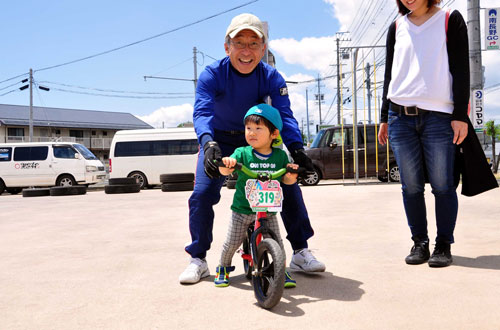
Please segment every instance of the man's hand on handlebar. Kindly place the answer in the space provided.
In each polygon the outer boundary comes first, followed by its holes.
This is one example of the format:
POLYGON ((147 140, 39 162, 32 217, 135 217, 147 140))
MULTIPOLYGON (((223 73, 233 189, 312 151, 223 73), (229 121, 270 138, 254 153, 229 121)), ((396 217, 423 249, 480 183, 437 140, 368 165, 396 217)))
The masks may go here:
POLYGON ((297 164, 302 168, 305 168, 305 171, 300 171, 299 176, 303 178, 304 178, 312 174, 314 174, 314 169, 312 161, 306 154, 304 150, 305 149, 296 149, 298 150, 294 150, 291 154, 294 161, 297 164))
POLYGON ((205 172, 209 178, 214 179, 219 178, 220 174, 218 166, 213 161, 222 158, 222 153, 220 148, 216 141, 209 141, 203 146, 204 152, 204 168, 205 172))
POLYGON ((298 175, 299 166, 296 164, 290 163, 287 165, 287 169, 291 169, 294 171, 288 172, 287 170, 287 173, 283 176, 282 183, 289 185, 296 183, 298 175))

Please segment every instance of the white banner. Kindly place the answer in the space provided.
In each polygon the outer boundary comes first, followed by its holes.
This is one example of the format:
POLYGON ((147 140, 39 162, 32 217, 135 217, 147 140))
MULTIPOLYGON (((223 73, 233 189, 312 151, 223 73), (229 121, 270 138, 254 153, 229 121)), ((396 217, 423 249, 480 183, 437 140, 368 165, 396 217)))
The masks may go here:
POLYGON ((497 15, 500 10, 500 8, 485 8, 485 22, 484 26, 485 28, 485 42, 486 50, 500 50, 500 43, 497 26, 498 27, 497 21, 498 23, 498 15, 497 15))
POLYGON ((473 90, 471 100, 472 100, 471 105, 471 121, 476 131, 482 131, 484 128, 484 113, 483 109, 484 99, 484 95, 483 90, 473 90))

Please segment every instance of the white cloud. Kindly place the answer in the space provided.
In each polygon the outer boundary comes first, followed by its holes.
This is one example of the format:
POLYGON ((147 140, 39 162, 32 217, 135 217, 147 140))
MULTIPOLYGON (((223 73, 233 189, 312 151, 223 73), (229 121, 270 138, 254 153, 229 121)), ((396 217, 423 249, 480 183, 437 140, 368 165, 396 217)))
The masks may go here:
POLYGON ((169 127, 177 127, 181 123, 193 120, 193 106, 190 104, 184 104, 180 105, 167 107, 162 107, 156 110, 149 115, 141 116, 136 116, 140 119, 144 121, 152 126, 156 128, 169 127))
POLYGON ((276 39, 270 41, 270 49, 284 59, 287 63, 300 65, 309 70, 321 71, 328 67, 331 62, 335 60, 335 55, 332 51, 335 44, 335 40, 334 37, 324 37, 312 38, 304 38, 299 41, 290 38, 276 39))

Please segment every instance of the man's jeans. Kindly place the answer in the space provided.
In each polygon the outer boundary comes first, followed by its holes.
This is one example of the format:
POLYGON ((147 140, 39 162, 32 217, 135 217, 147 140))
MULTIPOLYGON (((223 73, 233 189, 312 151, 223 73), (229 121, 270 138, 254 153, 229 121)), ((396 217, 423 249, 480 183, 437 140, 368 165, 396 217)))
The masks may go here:
POLYGON ((435 208, 437 228, 437 240, 450 243, 454 242, 453 234, 455 226, 458 208, 458 203, 453 176, 455 149, 453 142, 454 133, 451 127, 451 115, 432 111, 416 116, 408 116, 390 110, 388 122, 389 141, 399 167, 404 205, 408 223, 411 231, 413 240, 428 240, 426 212, 424 193, 425 180, 424 171, 426 171, 435 199, 435 208))

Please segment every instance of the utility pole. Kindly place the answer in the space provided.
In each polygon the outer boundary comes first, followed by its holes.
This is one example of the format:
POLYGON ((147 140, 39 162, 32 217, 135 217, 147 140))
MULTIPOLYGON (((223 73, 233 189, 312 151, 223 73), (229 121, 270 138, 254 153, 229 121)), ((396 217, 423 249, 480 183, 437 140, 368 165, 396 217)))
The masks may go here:
POLYGON ((366 86, 367 90, 368 106, 368 123, 371 123, 371 91, 370 87, 371 83, 370 78, 370 65, 371 64, 367 63, 366 68, 366 86))
POLYGON ((196 95, 197 81, 197 48, 195 47, 193 47, 193 55, 194 73, 194 91, 196 95))
POLYGON ((317 95, 316 93, 316 99, 318 103, 319 115, 319 119, 318 132, 321 128, 322 121, 321 110, 321 104, 324 98, 324 96, 325 95, 321 94, 321 86, 320 82, 321 82, 320 74, 318 73, 317 83, 318 93, 317 95))
POLYGON ((338 32, 336 33, 337 39, 336 37, 337 57, 337 124, 340 125, 341 123, 341 103, 340 83, 341 79, 340 74, 340 41, 341 41, 339 36, 349 32, 338 32))
POLYGON ((359 170, 358 143, 357 120, 357 69, 356 71, 357 65, 357 59, 359 48, 355 48, 353 56, 353 60, 354 64, 353 73, 354 88, 353 93, 354 102, 353 113, 353 129, 354 159, 355 181, 357 185, 359 182, 359 170))
POLYGON ((30 68, 29 75, 29 81, 30 97, 29 116, 29 142, 33 142, 33 72, 32 68, 30 68))
POLYGON ((468 19, 467 24, 468 33, 469 53, 470 77, 470 114, 472 122, 480 141, 483 140, 483 135, 482 131, 484 123, 484 112, 483 101, 484 103, 482 62, 481 43, 480 18, 480 0, 467 0, 467 14, 468 19))
POLYGON ((307 133, 307 141, 309 144, 310 140, 310 124, 309 119, 308 102, 308 88, 306 88, 306 115, 307 133))
POLYGON ((480 20, 480 0, 467 0, 467 15, 468 19, 467 26, 468 31, 469 51, 470 77, 470 86, 471 90, 483 89, 482 68, 481 43, 480 20))

